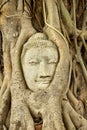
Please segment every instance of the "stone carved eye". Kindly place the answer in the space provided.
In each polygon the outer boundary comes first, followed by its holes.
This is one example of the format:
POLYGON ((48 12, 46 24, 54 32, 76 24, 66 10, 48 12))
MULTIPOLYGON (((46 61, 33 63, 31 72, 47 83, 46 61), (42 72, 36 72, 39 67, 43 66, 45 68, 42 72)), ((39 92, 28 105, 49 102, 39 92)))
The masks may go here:
POLYGON ((50 60, 46 63, 51 64, 57 64, 57 61, 55 60, 50 60))
POLYGON ((35 65, 39 64, 39 61, 33 60, 32 60, 28 62, 30 65, 35 65))

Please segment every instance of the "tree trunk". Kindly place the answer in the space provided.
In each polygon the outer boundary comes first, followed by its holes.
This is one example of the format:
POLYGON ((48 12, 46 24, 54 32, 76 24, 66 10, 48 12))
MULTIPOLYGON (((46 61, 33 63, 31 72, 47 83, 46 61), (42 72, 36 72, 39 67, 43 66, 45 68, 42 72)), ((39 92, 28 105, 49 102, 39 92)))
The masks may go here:
POLYGON ((71 0, 73 1, 65 0, 5 0, 0 0, 0 130, 87 130, 87 42, 87 6, 86 8, 87 2, 84 0, 71 0), (28 87, 23 69, 21 58, 22 52, 25 47, 28 43, 35 36, 34 42, 37 42, 39 38, 42 40, 42 36, 43 34, 44 40, 49 41, 55 44, 58 49, 59 60, 58 61, 58 65, 56 65, 55 75, 51 84, 49 88, 35 92, 31 91, 28 87), (39 113, 37 117, 35 113, 39 113))

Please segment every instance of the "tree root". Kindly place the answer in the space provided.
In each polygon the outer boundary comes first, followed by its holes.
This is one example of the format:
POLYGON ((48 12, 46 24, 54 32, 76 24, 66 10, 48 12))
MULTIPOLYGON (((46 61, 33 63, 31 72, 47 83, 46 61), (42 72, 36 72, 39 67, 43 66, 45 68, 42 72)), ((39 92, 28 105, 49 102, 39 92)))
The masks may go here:
POLYGON ((70 33, 70 36, 73 32, 73 28, 74 28, 73 22, 69 13, 64 4, 62 0, 60 0, 60 6, 62 17, 62 19, 64 23, 65 27, 67 27, 69 35, 70 33), (67 19, 68 19, 68 20, 67 21, 67 19))
POLYGON ((84 114, 84 107, 82 102, 80 101, 82 100, 78 100, 70 90, 69 90, 67 94, 68 98, 71 103, 72 107, 75 107, 73 108, 77 111, 76 112, 83 116, 84 114))
POLYGON ((77 129, 80 130, 81 129, 82 130, 82 128, 85 130, 87 129, 87 121, 84 117, 83 119, 83 116, 82 116, 75 111, 68 101, 69 100, 63 100, 62 105, 63 109, 63 113, 64 121, 67 126, 66 125, 67 129, 68 130, 74 130, 72 129, 77 130, 77 129))
POLYGON ((0 71, 0 90, 3 82, 3 75, 0 71))

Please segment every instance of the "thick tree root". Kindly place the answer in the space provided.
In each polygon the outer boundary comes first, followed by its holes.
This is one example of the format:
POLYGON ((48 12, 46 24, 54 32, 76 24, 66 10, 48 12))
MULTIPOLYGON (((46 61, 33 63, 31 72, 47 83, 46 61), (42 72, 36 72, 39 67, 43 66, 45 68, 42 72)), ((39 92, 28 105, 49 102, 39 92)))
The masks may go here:
POLYGON ((78 130, 76 129, 80 130, 81 129, 82 130, 83 127, 83 130, 86 130, 87 128, 87 121, 84 117, 83 119, 83 116, 82 116, 75 111, 68 101, 69 100, 63 100, 62 104, 63 110, 63 115, 65 124, 67 128, 67 130, 78 130))

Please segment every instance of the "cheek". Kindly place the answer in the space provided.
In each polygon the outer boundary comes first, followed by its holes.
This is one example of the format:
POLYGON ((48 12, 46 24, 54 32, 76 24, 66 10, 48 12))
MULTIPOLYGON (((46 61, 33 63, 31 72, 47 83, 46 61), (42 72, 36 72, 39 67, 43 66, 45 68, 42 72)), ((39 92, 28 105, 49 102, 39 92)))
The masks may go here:
POLYGON ((49 72, 52 76, 54 74, 56 69, 56 65, 54 64, 50 64, 50 66, 49 64, 47 68, 49 72))
POLYGON ((25 66, 24 71, 25 79, 26 77, 28 81, 32 81, 35 80, 36 77, 38 72, 38 68, 35 66, 31 66, 27 65, 29 66, 25 66))

